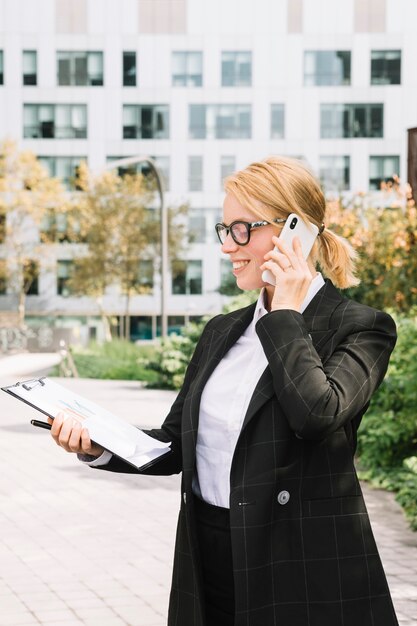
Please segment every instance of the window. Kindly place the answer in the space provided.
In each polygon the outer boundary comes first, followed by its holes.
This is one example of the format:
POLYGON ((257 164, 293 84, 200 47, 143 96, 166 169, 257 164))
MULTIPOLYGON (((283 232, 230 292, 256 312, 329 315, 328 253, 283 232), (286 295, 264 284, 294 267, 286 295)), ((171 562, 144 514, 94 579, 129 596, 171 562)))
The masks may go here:
POLYGON ((58 295, 67 296, 71 295, 71 291, 68 285, 69 279, 70 281, 73 265, 73 260, 58 260, 57 265, 57 291, 58 295))
POLYGON ((123 139, 169 139, 169 105, 123 105, 123 139))
POLYGON ((24 104, 24 138, 87 138, 87 109, 86 105, 78 104, 61 104, 57 105, 41 104, 24 104))
POLYGON ((285 135, 285 111, 284 104, 271 104, 271 139, 283 139, 285 135))
POLYGON ((4 55, 2 50, 0 50, 0 85, 3 85, 4 83, 4 55))
POLYGON ((202 85, 202 52, 183 51, 185 52, 172 52, 172 86, 179 86, 198 87, 202 85))
POLYGON ((188 215, 188 237, 190 243, 206 243, 206 211, 203 209, 190 209, 188 215))
POLYGON ((326 191, 340 191, 350 189, 350 157, 336 155, 334 156, 321 156, 320 158, 319 175, 321 183, 326 191))
POLYGON ((89 52, 83 51, 79 52, 69 51, 57 51, 57 81, 60 86, 103 86, 103 52, 89 52))
MULTIPOLYGON (((157 167, 161 175, 164 191, 169 191, 170 179, 170 160, 168 156, 154 156, 150 155, 157 167)), ((139 173, 143 174, 145 176, 153 176, 153 171, 150 165, 146 162, 135 163, 117 168, 118 175, 122 177, 125 175, 133 175, 139 173)), ((106 158, 108 163, 130 157, 116 156, 110 156, 106 158)))
POLYGON ((136 288, 139 293, 144 294, 148 294, 152 293, 154 285, 154 270, 153 261, 149 259, 143 259, 139 261, 138 268, 138 276, 136 284, 136 288))
POLYGON ((7 267, 6 260, 4 259, 0 259, 0 295, 5 295, 7 291, 7 267))
POLYGON ((193 139, 251 139, 251 105, 241 104, 213 104, 209 105, 199 104, 191 104, 189 107, 189 136, 193 139))
POLYGON ((222 86, 251 86, 252 82, 252 53, 249 51, 223 51, 222 54, 221 68, 222 78, 222 86))
POLYGON ((81 232, 79 215, 76 210, 69 212, 61 213, 52 208, 47 210, 42 219, 40 226, 40 238, 41 242, 45 243, 66 242, 73 243, 86 242, 85 236, 81 232))
POLYGON ((401 50, 373 50, 371 53, 371 84, 374 85, 401 84, 401 50))
POLYGON ((23 267, 23 281, 24 293, 29 296, 30 295, 39 295, 38 283, 39 275, 39 265, 36 261, 28 260, 23 267))
POLYGON ((78 168, 82 160, 83 161, 87 162, 87 157, 70 157, 38 156, 38 159, 47 170, 50 177, 59 177, 67 189, 77 189, 78 168))
POLYGON ((372 138, 383 137, 383 104, 321 104, 321 138, 354 138, 365 137, 372 138))
POLYGON ((203 191, 203 156, 188 156, 188 187, 189 191, 203 191))
POLYGON ((125 51, 123 54, 123 86, 136 86, 137 82, 136 52, 129 52, 125 51))
POLYGON ((196 260, 185 261, 181 260, 174 260, 172 263, 172 293, 175 295, 197 295, 202 294, 202 260, 196 260))
POLYGON ((23 51, 23 57, 22 61, 23 67, 23 85, 37 85, 37 51, 23 51))
POLYGON ((232 156, 226 156, 222 155, 220 165, 220 186, 223 190, 224 183, 224 179, 231 174, 236 170, 236 161, 235 156, 231 155, 232 156))
POLYGON ((309 86, 321 86, 350 85, 351 79, 351 51, 305 51, 304 56, 304 85, 309 86))
POLYGON ((385 182, 392 182, 394 176, 399 176, 399 171, 400 161, 399 156, 370 156, 369 167, 369 190, 378 190, 381 188, 381 184, 385 182))

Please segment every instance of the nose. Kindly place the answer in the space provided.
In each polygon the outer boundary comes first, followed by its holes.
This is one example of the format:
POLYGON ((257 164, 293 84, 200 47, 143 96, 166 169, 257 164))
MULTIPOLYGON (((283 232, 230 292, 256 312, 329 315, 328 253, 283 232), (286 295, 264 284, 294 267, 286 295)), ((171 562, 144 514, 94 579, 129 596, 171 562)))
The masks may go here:
POLYGON ((229 232, 224 242, 221 246, 221 250, 223 254, 228 254, 235 251, 239 247, 233 239, 229 230, 229 232))

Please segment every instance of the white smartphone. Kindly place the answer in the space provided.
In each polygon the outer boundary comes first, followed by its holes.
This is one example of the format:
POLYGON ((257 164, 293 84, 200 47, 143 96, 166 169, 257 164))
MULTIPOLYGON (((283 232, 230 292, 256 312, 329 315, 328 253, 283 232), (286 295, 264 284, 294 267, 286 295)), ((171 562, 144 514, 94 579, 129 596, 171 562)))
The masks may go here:
MULTIPOLYGON (((280 234, 279 239, 282 239, 292 249, 294 236, 299 237, 301 243, 302 251, 304 258, 307 259, 319 231, 317 226, 309 222, 308 226, 300 217, 293 213, 291 213, 288 217, 280 234)), ((275 277, 270 270, 265 270, 262 274, 263 281, 274 285, 276 284, 275 277)), ((274 249, 277 250, 276 246, 274 249)))

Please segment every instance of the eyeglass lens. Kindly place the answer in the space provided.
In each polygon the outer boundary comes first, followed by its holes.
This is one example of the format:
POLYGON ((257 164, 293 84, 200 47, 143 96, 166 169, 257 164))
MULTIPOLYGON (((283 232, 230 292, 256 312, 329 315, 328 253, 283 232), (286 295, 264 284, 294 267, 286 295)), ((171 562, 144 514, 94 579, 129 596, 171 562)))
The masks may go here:
POLYGON ((216 227, 219 238, 222 244, 225 242, 229 230, 234 241, 239 244, 247 244, 249 237, 249 230, 247 224, 243 222, 235 222, 228 228, 222 225, 219 225, 216 227))

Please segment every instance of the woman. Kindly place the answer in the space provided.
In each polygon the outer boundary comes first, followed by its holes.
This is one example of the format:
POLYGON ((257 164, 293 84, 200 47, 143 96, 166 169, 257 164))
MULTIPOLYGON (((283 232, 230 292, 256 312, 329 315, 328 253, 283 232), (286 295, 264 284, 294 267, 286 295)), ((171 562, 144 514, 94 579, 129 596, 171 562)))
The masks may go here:
MULTIPOLYGON (((318 182, 299 161, 273 157, 253 164, 227 179, 223 223, 216 226, 223 252, 229 256, 238 285, 242 290, 262 289, 257 303, 229 314, 216 316, 206 325, 190 363, 181 390, 161 428, 148 433, 159 439, 172 442, 172 453, 143 473, 152 474, 182 473, 182 490, 168 622, 170 626, 394 626, 397 622, 353 463, 357 428, 375 390, 383 379, 396 338, 394 322, 388 315, 342 297, 334 286, 345 288, 358 283, 354 275, 354 254, 349 244, 325 227, 325 201, 318 182), (296 237, 292 249, 276 238, 290 212, 318 226, 319 234, 307 261, 302 255, 300 242, 296 237), (264 283, 261 275, 266 268, 274 274, 277 286, 264 283), (325 282, 316 269, 316 262, 329 278, 325 282)), ((55 419, 51 433, 57 443, 69 451, 92 456, 81 458, 112 472, 132 472, 136 470, 90 441, 87 431, 60 418, 55 419)))

